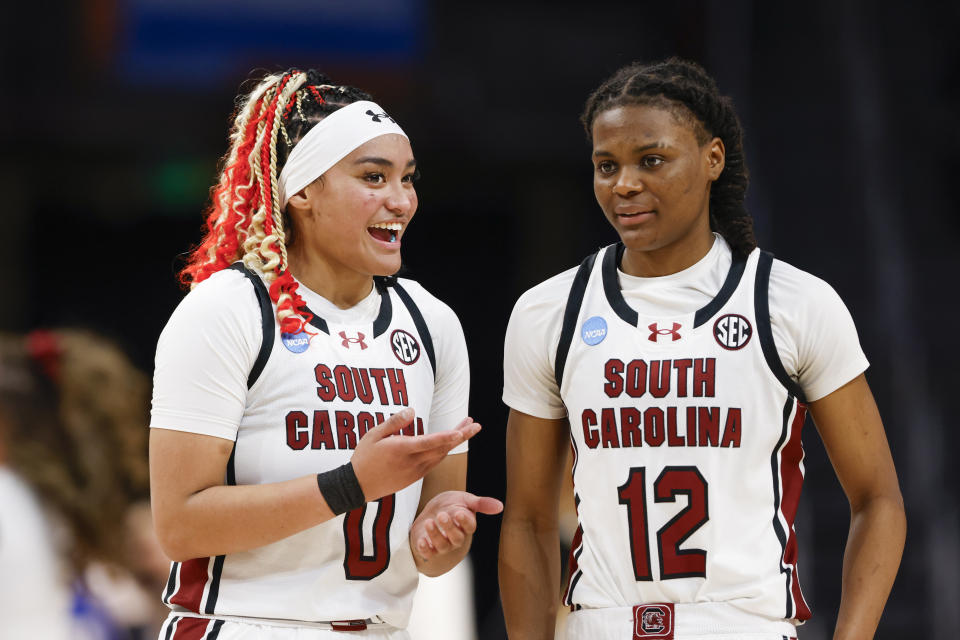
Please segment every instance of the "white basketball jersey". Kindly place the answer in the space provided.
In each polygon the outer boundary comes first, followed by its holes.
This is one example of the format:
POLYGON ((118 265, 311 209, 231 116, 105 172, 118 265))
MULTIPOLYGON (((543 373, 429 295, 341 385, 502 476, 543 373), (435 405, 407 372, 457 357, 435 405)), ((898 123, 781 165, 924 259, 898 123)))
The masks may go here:
POLYGON ((693 603, 723 601, 770 619, 805 620, 811 615, 798 586, 797 542, 793 527, 803 476, 801 430, 805 415, 802 392, 783 370, 770 331, 767 291, 772 255, 755 250, 746 258, 735 256, 724 285, 711 302, 697 312, 675 317, 645 317, 628 306, 621 293, 616 270, 623 245, 611 245, 585 261, 575 277, 564 317, 555 366, 558 385, 569 416, 573 454, 573 477, 579 524, 572 547, 565 603, 574 607, 619 607, 650 603, 693 603))
MULTIPOLYGON (((349 462, 358 440, 370 429, 405 407, 414 408, 417 418, 404 435, 429 433, 428 418, 434 393, 435 358, 429 332, 417 305, 399 282, 377 279, 381 305, 375 321, 359 326, 336 325, 316 316, 310 321, 313 336, 280 334, 264 284, 255 274, 244 271, 255 287, 262 311, 264 343, 250 374, 246 406, 227 471, 227 484, 258 484, 282 481, 329 470, 349 462)), ((175 611, 212 615, 318 622, 379 618, 397 627, 404 627, 419 577, 408 543, 408 532, 416 514, 422 481, 418 481, 403 490, 277 542, 248 551, 173 564, 163 600, 175 611)))

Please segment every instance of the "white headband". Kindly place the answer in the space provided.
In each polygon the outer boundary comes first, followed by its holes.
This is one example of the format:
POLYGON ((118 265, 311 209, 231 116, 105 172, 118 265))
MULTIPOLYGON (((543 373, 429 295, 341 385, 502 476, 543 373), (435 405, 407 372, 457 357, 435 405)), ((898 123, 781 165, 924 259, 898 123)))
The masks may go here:
POLYGON ((408 137, 391 117, 376 103, 369 101, 358 101, 345 106, 330 114, 310 129, 291 151, 278 179, 280 203, 283 208, 291 197, 319 177, 356 148, 373 138, 386 134, 395 133, 408 137))

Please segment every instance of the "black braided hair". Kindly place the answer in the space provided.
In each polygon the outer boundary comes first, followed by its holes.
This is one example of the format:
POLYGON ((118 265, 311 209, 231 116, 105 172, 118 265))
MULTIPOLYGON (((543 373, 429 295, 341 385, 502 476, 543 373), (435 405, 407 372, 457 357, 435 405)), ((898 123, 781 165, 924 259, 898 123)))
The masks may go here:
POLYGON ((373 99, 368 93, 351 86, 334 85, 326 75, 311 69, 306 71, 307 80, 296 92, 296 101, 291 103, 282 118, 282 125, 286 132, 286 136, 279 136, 277 142, 277 172, 282 169, 292 149, 316 123, 339 109, 355 102, 373 99))
POLYGON ((711 227, 722 235, 734 251, 746 254, 756 247, 752 218, 745 208, 744 200, 749 178, 742 145, 742 129, 730 98, 720 94, 715 82, 699 64, 673 57, 663 61, 648 64, 634 63, 619 69, 589 96, 581 117, 588 136, 592 141, 592 126, 599 113, 622 105, 651 105, 667 109, 684 122, 690 123, 699 144, 704 144, 714 137, 722 139, 726 151, 724 171, 711 187, 709 203, 711 227))
MULTIPOLYGON (((371 95, 353 86, 336 85, 323 73, 311 69, 306 71, 307 80, 296 92, 281 119, 283 134, 277 137, 277 169, 278 175, 285 164, 293 148, 306 134, 310 129, 326 117, 343 107, 358 101, 372 100, 371 95)), ((292 224, 288 214, 284 210, 284 223, 287 245, 292 245, 296 237, 296 227, 292 224)), ((286 73, 294 73, 293 69, 286 73)))

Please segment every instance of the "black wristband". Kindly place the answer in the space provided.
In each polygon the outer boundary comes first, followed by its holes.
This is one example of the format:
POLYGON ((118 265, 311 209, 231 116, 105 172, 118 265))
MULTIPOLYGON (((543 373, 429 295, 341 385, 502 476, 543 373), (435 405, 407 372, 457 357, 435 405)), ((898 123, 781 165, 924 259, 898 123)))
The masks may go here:
POLYGON ((352 466, 351 461, 341 466, 326 472, 317 474, 317 483, 320 491, 332 512, 338 515, 366 505, 366 500, 352 466))

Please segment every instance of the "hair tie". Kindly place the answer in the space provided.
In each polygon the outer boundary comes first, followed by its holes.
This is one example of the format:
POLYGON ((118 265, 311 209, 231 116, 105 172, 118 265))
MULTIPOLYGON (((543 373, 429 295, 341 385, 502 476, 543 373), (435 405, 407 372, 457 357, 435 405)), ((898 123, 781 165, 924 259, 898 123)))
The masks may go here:
POLYGON ((44 330, 33 330, 26 335, 26 348, 28 353, 48 378, 55 383, 59 382, 63 348, 57 335, 50 331, 44 330))

